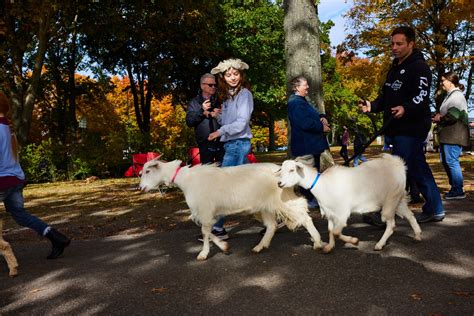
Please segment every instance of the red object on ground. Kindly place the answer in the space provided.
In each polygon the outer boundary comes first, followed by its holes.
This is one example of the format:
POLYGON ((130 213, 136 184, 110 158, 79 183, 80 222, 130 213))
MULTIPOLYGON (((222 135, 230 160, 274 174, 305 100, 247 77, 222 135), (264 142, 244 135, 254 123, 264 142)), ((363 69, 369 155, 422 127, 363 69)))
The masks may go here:
MULTIPOLYGON (((191 162, 191 166, 193 166, 201 163, 200 161, 199 148, 197 147, 192 147, 188 149, 188 163, 189 161, 191 162)), ((251 163, 256 163, 258 162, 255 155, 254 156, 253 152, 250 152, 247 156, 248 162, 251 163)))
POLYGON ((132 157, 132 166, 129 167, 123 176, 128 177, 139 176, 140 171, 143 169, 143 165, 148 161, 157 158, 161 156, 161 154, 153 152, 146 152, 148 153, 143 153, 133 154, 132 157))

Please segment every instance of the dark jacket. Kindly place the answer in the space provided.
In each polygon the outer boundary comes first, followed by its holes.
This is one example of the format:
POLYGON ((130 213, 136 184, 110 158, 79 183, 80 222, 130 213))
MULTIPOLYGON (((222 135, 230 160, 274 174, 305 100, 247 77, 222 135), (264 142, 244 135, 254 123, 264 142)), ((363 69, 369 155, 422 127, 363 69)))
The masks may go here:
POLYGON ((376 100, 372 102, 371 112, 384 112, 384 117, 385 123, 391 115, 391 108, 400 105, 404 107, 405 111, 404 115, 399 119, 393 119, 384 133, 389 136, 413 136, 425 139, 431 127, 431 116, 429 95, 432 78, 431 71, 422 54, 419 50, 415 49, 400 66, 397 59, 394 60, 392 66, 389 71, 380 95, 376 100))
POLYGON ((291 153, 294 157, 311 154, 320 154, 330 147, 329 146, 323 131, 323 125, 320 120, 320 113, 303 97, 293 94, 289 97, 288 104, 288 115, 291 127, 291 153))
MULTIPOLYGON (((202 145, 208 143, 207 139, 209 134, 217 130, 220 126, 215 118, 208 118, 204 116, 202 108, 202 103, 206 100, 200 94, 192 99, 188 105, 186 112, 186 124, 190 127, 194 127, 195 131, 195 135, 198 145, 202 145)), ((217 107, 217 103, 215 100, 212 104, 213 107, 217 107)))
POLYGON ((354 138, 354 153, 357 154, 361 154, 365 152, 364 144, 365 145, 367 141, 367 140, 365 136, 360 132, 356 132, 356 134, 354 138))

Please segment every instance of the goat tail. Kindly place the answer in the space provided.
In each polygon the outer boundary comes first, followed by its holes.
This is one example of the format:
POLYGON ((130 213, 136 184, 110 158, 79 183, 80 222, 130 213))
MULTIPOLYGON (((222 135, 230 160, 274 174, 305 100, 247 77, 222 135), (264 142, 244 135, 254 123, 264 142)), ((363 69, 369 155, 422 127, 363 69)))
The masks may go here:
POLYGON ((276 216, 278 220, 284 222, 288 228, 293 231, 304 224, 309 216, 308 213, 309 212, 307 202, 305 198, 299 197, 294 193, 293 189, 283 189, 282 196, 283 204, 276 209, 276 216))

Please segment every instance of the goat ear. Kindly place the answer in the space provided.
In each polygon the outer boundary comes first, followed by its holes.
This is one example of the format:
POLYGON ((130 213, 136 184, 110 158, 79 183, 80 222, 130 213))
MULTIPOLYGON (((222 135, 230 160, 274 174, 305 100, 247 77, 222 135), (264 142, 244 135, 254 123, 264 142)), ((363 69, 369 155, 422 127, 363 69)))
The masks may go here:
POLYGON ((314 159, 313 155, 303 155, 305 156, 300 156, 295 159, 295 161, 302 163, 306 165, 313 165, 314 161, 314 159))
POLYGON ((276 172, 275 170, 275 174, 278 178, 281 174, 281 166, 276 172))
POLYGON ((296 171, 300 177, 304 177, 304 171, 303 173, 304 168, 304 164, 298 161, 297 161, 295 165, 296 167, 296 171))

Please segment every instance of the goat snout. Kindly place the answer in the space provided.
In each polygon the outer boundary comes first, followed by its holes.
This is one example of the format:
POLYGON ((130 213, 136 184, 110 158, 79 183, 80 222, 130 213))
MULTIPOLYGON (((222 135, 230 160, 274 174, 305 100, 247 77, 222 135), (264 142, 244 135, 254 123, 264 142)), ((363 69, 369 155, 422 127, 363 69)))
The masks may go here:
POLYGON ((282 182, 280 181, 278 181, 278 186, 279 188, 283 188, 284 186, 282 182))

